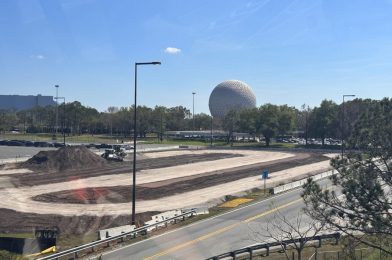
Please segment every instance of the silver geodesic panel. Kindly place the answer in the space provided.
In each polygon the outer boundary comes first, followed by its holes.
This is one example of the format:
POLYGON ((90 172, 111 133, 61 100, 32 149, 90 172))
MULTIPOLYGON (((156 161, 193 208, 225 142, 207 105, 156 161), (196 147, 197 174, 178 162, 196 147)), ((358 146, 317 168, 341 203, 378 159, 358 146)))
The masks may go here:
POLYGON ((239 110, 246 108, 252 108, 256 107, 256 98, 251 88, 245 83, 241 81, 237 80, 227 80, 217 85, 213 90, 210 96, 209 101, 209 108, 212 116, 214 117, 223 118, 229 111, 234 109, 239 110))

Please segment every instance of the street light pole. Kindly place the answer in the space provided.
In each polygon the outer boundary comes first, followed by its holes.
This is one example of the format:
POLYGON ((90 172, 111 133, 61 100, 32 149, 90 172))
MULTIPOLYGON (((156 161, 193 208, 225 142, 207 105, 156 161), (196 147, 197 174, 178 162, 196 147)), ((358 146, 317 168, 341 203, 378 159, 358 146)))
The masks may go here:
POLYGON ((132 217, 131 224, 135 226, 135 211, 136 191, 136 149, 137 129, 137 78, 137 66, 142 65, 161 65, 161 62, 155 62, 141 62, 140 63, 136 62, 135 65, 135 72, 134 93, 134 134, 133 165, 133 175, 132 196, 132 217))
POLYGON ((56 118, 55 133, 57 136, 58 121, 58 91, 59 85, 55 85, 56 91, 56 118))
POLYGON ((162 144, 163 136, 163 113, 161 109, 160 113, 161 111, 160 116, 160 141, 162 144))
POLYGON ((195 121, 194 114, 195 116, 194 111, 194 97, 196 93, 194 92, 192 92, 193 98, 193 110, 192 114, 193 124, 193 131, 195 131, 195 121))
POLYGON ((345 97, 355 97, 355 95, 343 95, 342 110, 342 124, 341 143, 341 157, 343 158, 345 147, 344 148, 345 144, 344 142, 345 140, 345 126, 344 122, 345 118, 345 106, 344 108, 345 97))
POLYGON ((211 129, 210 144, 212 148, 213 142, 213 117, 211 114, 211 129))
POLYGON ((58 99, 62 99, 63 101, 63 114, 62 125, 63 141, 63 145, 65 148, 65 128, 64 130, 65 124, 65 97, 56 97, 56 101, 57 103, 58 99))

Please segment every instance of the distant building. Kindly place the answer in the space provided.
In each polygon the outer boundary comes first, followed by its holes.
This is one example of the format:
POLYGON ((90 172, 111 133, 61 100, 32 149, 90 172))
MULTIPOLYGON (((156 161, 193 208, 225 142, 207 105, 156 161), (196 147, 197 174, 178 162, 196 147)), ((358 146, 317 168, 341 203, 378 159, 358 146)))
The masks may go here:
POLYGON ((39 94, 37 96, 29 95, 23 96, 25 95, 0 95, 0 109, 4 109, 8 110, 13 109, 18 111, 23 110, 25 110, 40 106, 41 107, 52 106, 56 105, 53 96, 43 96, 39 94))
POLYGON ((237 80, 227 80, 217 85, 213 90, 210 96, 209 101, 209 106, 211 114, 214 118, 224 119, 228 112, 232 110, 239 111, 242 109, 256 108, 256 98, 251 88, 245 83, 241 81, 237 80))

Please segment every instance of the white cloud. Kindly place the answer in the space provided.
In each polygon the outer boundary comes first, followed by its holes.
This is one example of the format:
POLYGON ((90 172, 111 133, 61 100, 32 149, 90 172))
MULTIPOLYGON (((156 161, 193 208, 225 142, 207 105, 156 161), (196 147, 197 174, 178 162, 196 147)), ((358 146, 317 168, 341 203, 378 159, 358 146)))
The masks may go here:
POLYGON ((165 53, 172 54, 177 54, 181 52, 181 49, 173 47, 167 47, 164 51, 165 53))
POLYGON ((40 54, 36 55, 30 55, 30 58, 35 59, 39 59, 40 60, 45 59, 45 56, 40 54))

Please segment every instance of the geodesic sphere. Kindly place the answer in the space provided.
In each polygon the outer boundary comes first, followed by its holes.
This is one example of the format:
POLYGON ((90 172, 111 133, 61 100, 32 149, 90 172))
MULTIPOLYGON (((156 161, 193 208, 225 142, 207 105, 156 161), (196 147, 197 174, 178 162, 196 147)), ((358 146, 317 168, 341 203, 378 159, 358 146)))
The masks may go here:
POLYGON ((252 108, 256 107, 256 98, 251 88, 245 83, 241 81, 237 80, 227 80, 217 85, 213 90, 210 96, 209 101, 209 108, 212 116, 223 119, 230 110, 234 110, 238 111, 242 109, 248 108, 252 108))

